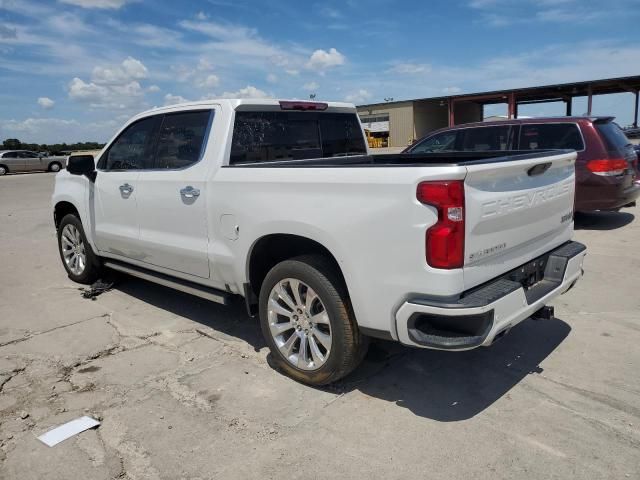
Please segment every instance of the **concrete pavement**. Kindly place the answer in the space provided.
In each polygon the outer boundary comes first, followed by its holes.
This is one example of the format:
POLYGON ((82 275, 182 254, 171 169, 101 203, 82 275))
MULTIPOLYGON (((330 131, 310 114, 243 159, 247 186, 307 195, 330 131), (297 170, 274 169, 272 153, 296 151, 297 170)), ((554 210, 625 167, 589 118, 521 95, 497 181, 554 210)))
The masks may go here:
POLYGON ((49 200, 54 177, 44 173, 0 177, 0 479, 128 478, 132 479, 351 478, 501 479, 506 478, 640 478, 640 298, 640 231, 637 208, 579 217, 576 238, 589 246, 584 280, 555 303, 557 319, 544 322, 526 321, 493 347, 460 354, 410 349, 386 342, 375 342, 361 368, 332 388, 314 389, 296 383, 271 369, 257 323, 245 315, 242 302, 226 307, 124 276, 113 290, 92 301, 81 298, 79 287, 67 279, 58 256, 49 200), (49 449, 35 436, 85 413, 101 419, 102 425, 49 449))

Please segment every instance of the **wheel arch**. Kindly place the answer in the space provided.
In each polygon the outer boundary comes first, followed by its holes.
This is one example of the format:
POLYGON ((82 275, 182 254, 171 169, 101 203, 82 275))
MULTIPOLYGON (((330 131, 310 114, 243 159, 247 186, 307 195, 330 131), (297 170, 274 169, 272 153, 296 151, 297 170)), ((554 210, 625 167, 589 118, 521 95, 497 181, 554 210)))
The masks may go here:
POLYGON ((334 254, 325 246, 316 240, 300 235, 284 233, 271 233, 263 236, 256 240, 249 251, 246 264, 246 276, 247 282, 244 287, 244 292, 248 310, 250 314, 255 315, 257 302, 262 283, 268 272, 277 264, 285 260, 303 255, 316 254, 326 257, 335 268, 348 294, 348 289, 344 274, 339 262, 334 254))
POLYGON ((55 204, 54 209, 54 223, 57 231, 59 226, 62 219, 65 215, 69 214, 73 214, 77 216, 81 221, 81 217, 78 209, 71 202, 65 201, 60 201, 55 204))

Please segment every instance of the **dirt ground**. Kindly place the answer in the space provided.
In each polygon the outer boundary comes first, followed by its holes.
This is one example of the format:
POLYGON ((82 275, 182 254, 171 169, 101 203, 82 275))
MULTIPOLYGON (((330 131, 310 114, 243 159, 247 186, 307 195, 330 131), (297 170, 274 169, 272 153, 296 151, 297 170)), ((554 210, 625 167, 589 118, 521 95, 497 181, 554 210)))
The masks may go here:
POLYGON ((640 244, 639 209, 581 216, 575 236, 589 247, 584 280, 555 303, 557 319, 538 322, 527 320, 493 347, 458 353, 410 349, 388 342, 375 342, 361 368, 332 388, 316 389, 297 384, 271 368, 256 321, 247 317, 240 302, 227 308, 136 279, 122 277, 115 289, 91 301, 66 277, 58 256, 50 204, 54 175, 45 173, 0 177, 0 479, 168 479, 315 478, 556 479, 640 478, 640 244), (35 438, 48 429, 85 414, 101 419, 102 424, 50 449, 35 438))

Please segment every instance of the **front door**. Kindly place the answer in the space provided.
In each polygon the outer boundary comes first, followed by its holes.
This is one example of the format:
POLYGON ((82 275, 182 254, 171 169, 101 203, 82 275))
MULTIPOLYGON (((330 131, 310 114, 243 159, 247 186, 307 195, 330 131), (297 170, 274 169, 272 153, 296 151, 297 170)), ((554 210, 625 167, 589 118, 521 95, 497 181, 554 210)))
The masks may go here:
POLYGON ((99 251, 122 257, 145 261, 145 254, 140 247, 137 198, 139 198, 138 181, 141 171, 149 167, 151 160, 151 150, 156 132, 158 117, 148 117, 132 124, 124 130, 99 159, 94 191, 95 219, 94 223, 96 244, 99 251))
POLYGON ((19 152, 24 162, 24 171, 39 171, 46 170, 47 166, 41 157, 37 153, 28 151, 19 152))
POLYGON ((145 254, 144 261, 155 266, 203 278, 209 278, 206 191, 207 162, 202 161, 210 125, 215 111, 209 110, 183 111, 164 115, 159 131, 153 169, 148 171, 141 171, 137 182, 138 192, 137 202, 140 227, 140 243, 145 254))

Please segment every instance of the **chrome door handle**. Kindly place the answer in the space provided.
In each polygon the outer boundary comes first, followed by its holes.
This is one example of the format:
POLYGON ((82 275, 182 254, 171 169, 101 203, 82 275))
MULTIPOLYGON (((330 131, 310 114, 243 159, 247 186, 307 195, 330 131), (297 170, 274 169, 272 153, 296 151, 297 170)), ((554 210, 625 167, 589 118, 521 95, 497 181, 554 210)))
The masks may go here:
POLYGON ((189 199, 198 197, 200 194, 200 190, 195 188, 191 186, 188 186, 180 190, 180 194, 184 197, 189 199))
POLYGON ((127 183, 125 183, 119 187, 120 192, 125 195, 130 195, 133 191, 134 187, 127 183))

